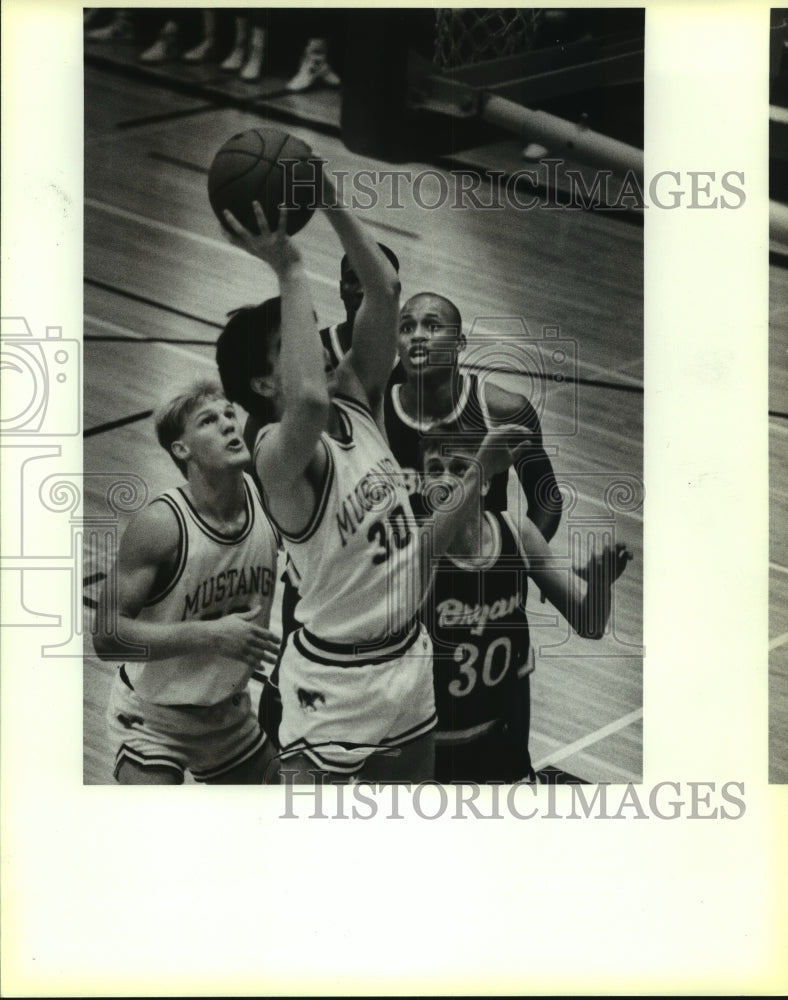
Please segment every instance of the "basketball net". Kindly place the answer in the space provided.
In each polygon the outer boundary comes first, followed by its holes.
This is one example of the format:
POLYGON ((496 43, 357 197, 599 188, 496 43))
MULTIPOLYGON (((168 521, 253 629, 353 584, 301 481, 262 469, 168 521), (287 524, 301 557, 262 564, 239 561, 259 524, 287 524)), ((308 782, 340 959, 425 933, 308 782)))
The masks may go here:
POLYGON ((544 9, 523 8, 489 9, 456 8, 452 9, 436 9, 436 38, 433 59, 434 64, 442 70, 456 68, 506 56, 517 55, 530 49, 544 13, 544 9))

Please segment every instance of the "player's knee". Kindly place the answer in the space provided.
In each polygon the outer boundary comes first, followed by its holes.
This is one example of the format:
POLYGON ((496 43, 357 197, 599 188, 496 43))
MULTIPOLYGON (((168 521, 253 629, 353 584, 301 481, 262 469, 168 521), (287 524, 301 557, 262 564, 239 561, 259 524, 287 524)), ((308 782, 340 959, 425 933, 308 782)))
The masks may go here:
POLYGON ((128 760, 124 760, 118 766, 115 773, 116 780, 119 784, 130 785, 180 785, 184 783, 184 775, 174 768, 154 766, 143 766, 128 760))

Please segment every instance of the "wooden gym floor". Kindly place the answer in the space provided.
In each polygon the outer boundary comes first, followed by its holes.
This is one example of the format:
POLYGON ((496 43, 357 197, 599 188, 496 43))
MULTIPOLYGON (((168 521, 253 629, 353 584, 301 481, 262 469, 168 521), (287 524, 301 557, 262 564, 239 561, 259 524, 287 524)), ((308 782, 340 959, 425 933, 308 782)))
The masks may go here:
MULTIPOLYGON (((642 475, 643 395, 642 228, 617 218, 578 211, 425 211, 405 197, 402 210, 379 205, 363 213, 368 226, 400 256, 404 296, 429 288, 447 294, 459 304, 466 325, 483 332, 516 331, 521 317, 531 338, 556 327, 573 367, 564 383, 510 376, 507 383, 538 397, 546 443, 569 504, 554 544, 566 552, 569 524, 585 529, 610 515, 605 496, 614 504, 617 536, 629 540, 636 557, 616 589, 613 633, 597 644, 572 639, 552 655, 564 636, 538 601, 528 600, 539 655, 533 681, 532 756, 537 767, 554 765, 586 781, 639 781, 642 775, 642 475)), ((233 133, 266 122, 264 99, 247 108, 220 106, 210 92, 187 94, 162 70, 139 79, 121 73, 107 56, 85 68, 84 428, 85 517, 104 516, 108 484, 131 480, 140 492, 139 502, 180 481, 176 468, 156 444, 148 411, 193 378, 214 374, 214 343, 229 310, 276 293, 272 274, 222 239, 207 200, 205 175, 214 151, 233 133)), ((95 542, 89 539, 85 551, 84 781, 89 784, 111 783, 112 751, 105 737, 104 711, 114 667, 91 656, 92 608, 106 567, 95 542)), ((336 93, 272 98, 278 115, 285 99, 289 130, 327 158, 333 170, 385 169, 385 165, 350 154, 338 139, 336 93)), ((316 216, 300 237, 321 326, 343 318, 338 291, 339 246, 325 220, 316 216)), ((121 532, 130 515, 120 513, 116 527, 121 532)))
POLYGON ((786 531, 788 519, 788 375, 788 258, 783 247, 783 256, 774 255, 770 269, 769 434, 770 508, 769 579, 769 782, 788 783, 788 538, 786 531))

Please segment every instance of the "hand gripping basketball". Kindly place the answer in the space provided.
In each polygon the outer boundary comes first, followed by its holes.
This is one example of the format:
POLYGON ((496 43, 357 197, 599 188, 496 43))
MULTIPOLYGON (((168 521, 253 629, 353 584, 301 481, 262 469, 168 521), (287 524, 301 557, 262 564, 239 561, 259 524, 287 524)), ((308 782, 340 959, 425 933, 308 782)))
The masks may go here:
POLYGON ((258 224, 251 205, 256 201, 262 205, 269 228, 278 229, 280 206, 286 205, 289 210, 287 225, 289 235, 293 235, 307 224, 319 202, 321 174, 320 161, 313 157, 310 148, 301 140, 277 129, 259 127, 249 129, 230 138, 215 154, 208 173, 208 195, 211 206, 220 222, 225 225, 224 211, 229 209, 247 230, 254 232, 258 224))
POLYGON ((301 253, 287 234, 287 210, 280 211, 278 227, 274 233, 270 230, 262 207, 259 202, 253 201, 253 209, 259 230, 257 234, 251 232, 242 225, 227 208, 223 213, 229 233, 226 238, 231 242, 267 263, 278 273, 301 261, 301 253))

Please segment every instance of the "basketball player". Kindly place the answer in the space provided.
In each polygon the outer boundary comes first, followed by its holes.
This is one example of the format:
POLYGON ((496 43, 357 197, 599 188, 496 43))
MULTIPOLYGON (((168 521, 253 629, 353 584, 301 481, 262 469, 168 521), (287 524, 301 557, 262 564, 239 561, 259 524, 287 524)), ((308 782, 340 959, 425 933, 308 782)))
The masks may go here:
MULTIPOLYGON (((435 570, 432 588, 422 615, 433 640, 435 691, 438 725, 436 733, 436 779, 442 782, 535 781, 528 748, 530 717, 529 675, 532 669, 526 603, 529 575, 580 636, 598 639, 603 635, 610 613, 612 586, 632 556, 625 545, 607 546, 600 555, 592 555, 586 566, 573 572, 561 566, 533 522, 527 519, 517 526, 507 512, 483 511, 480 495, 477 520, 467 518, 435 570)), ((439 424, 427 432, 423 446, 426 490, 449 493, 471 464, 481 437, 456 422, 439 424)), ((482 485, 482 496, 490 490, 489 481, 482 485)))
MULTIPOLYGON (((363 299, 363 289, 345 254, 341 259, 339 291, 345 310, 345 320, 319 330, 319 334, 331 366, 336 368, 351 346, 354 321, 363 299)), ((232 315, 223 335, 226 342, 238 336, 243 339, 249 338, 249 330, 242 332, 243 327, 279 328, 281 322, 280 313, 273 314, 275 299, 259 306, 238 310, 232 315)), ((277 687, 278 671, 274 671, 264 680, 258 710, 258 717, 262 728, 274 743, 278 744, 278 731, 281 720, 281 703, 277 687)), ((297 588, 291 577, 290 567, 286 567, 281 577, 281 612, 283 640, 298 627, 296 612, 299 596, 297 588)), ((249 450, 253 451, 260 425, 253 415, 249 415, 244 430, 244 439, 249 450)), ((399 261, 395 253, 383 243, 377 243, 395 269, 399 273, 399 261)))
MULTIPOLYGON (((335 368, 351 348, 354 322, 363 298, 363 289, 345 254, 340 261, 340 274, 339 293, 345 309, 345 318, 340 322, 320 329, 319 335, 331 365, 335 368)), ((264 302, 260 306, 238 309, 232 313, 226 328, 232 330, 235 325, 250 324, 267 328, 280 325, 280 318, 269 314, 270 309, 275 307, 264 302)), ((244 429, 244 439, 251 452, 260 428, 259 422, 250 415, 244 429)), ((396 271, 399 272, 399 261, 395 253, 384 244, 378 243, 379 248, 383 251, 396 271)))
MULTIPOLYGON (((267 344, 251 368, 250 349, 240 351, 220 342, 216 352, 224 386, 263 424, 253 456, 267 511, 280 533, 299 582, 301 627, 286 639, 280 665, 282 773, 286 781, 333 780, 421 780, 432 776, 435 715, 430 641, 417 616, 422 596, 421 539, 398 468, 382 433, 382 401, 395 353, 399 289, 398 277, 389 260, 329 188, 324 209, 365 292, 355 322, 352 348, 334 370, 317 335, 315 316, 298 246, 286 236, 284 211, 276 234, 270 234, 260 204, 253 204, 261 235, 247 232, 228 211, 224 214, 238 244, 270 265, 279 277, 282 329, 259 329, 258 340, 267 344)), ((500 434, 488 435, 477 457, 481 469, 491 472, 508 467, 512 460, 500 434)), ((432 553, 444 552, 463 510, 437 513, 429 525, 432 553)), ((469 469, 467 499, 480 468, 469 469)))
MULTIPOLYGON (((483 384, 477 375, 461 373, 458 359, 466 343, 459 311, 451 300, 435 292, 423 292, 411 297, 403 306, 400 314, 398 346, 399 364, 389 383, 385 400, 385 426, 392 450, 408 475, 412 501, 417 517, 428 515, 420 495, 421 439, 432 424, 445 421, 456 421, 470 433, 503 424, 519 424, 522 429, 522 449, 516 472, 527 503, 527 515, 548 542, 554 536, 560 522, 561 501, 550 460, 543 448, 539 416, 526 397, 508 391, 486 380, 483 384)), ((507 510, 508 471, 492 481, 486 503, 488 509, 507 510)))
MULTIPOLYGON (((550 460, 543 447, 539 417, 528 399, 460 370, 459 357, 466 344, 460 313, 452 301, 438 293, 424 292, 411 297, 401 309, 398 344, 399 363, 390 379, 385 398, 385 425, 391 448, 405 471, 413 509, 419 520, 430 515, 429 503, 425 504, 421 476, 421 448, 424 435, 436 422, 453 421, 472 437, 497 424, 519 424, 522 445, 515 471, 527 503, 527 518, 548 542, 557 530, 561 515, 561 500, 550 460)), ((509 470, 491 479, 485 500, 487 510, 506 511, 509 470)), ((518 716, 525 724, 525 744, 527 748, 530 686, 527 680, 517 686, 518 716)), ((526 634, 517 656, 534 668, 526 634)))
POLYGON ((121 784, 181 784, 188 769, 196 781, 221 784, 262 783, 274 757, 251 706, 248 683, 255 667, 275 661, 279 643, 267 628, 276 577, 277 543, 252 480, 243 470, 249 461, 234 408, 216 384, 202 381, 164 406, 155 417, 158 440, 187 479, 184 485, 168 490, 136 515, 122 536, 116 565, 101 602, 102 618, 93 640, 97 655, 104 660, 126 659, 115 678, 108 713, 109 731, 117 747, 114 777, 121 784))
MULTIPOLYGON (((527 502, 527 514, 549 542, 560 524, 561 502, 550 460, 543 447, 539 417, 526 397, 508 391, 487 381, 483 386, 476 375, 463 375, 458 368, 459 356, 465 344, 460 313, 449 299, 433 293, 422 293, 410 298, 403 308, 400 320, 399 360, 388 382, 384 413, 386 431, 392 451, 407 474, 412 503, 418 516, 428 515, 418 495, 421 436, 435 421, 459 419, 469 431, 505 423, 521 423, 528 448, 517 468, 518 478, 527 502)), ((348 316, 342 324, 320 330, 321 339, 335 367, 352 345, 353 319, 363 297, 363 288, 343 257, 339 290, 348 316)), ((507 509, 507 471, 497 476, 486 504, 495 510, 507 509)), ((379 245, 399 271, 398 259, 383 244, 379 245)))
MULTIPOLYGON (((363 300, 363 289, 358 277, 353 270, 345 253, 340 264, 340 296, 345 309, 345 320, 320 330, 320 338, 328 353, 332 366, 336 367, 351 347, 355 317, 363 300)), ((392 250, 382 243, 378 243, 379 248, 383 251, 395 269, 399 274, 399 260, 392 250)))

